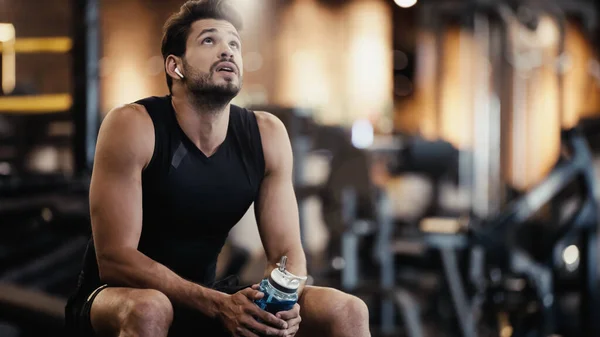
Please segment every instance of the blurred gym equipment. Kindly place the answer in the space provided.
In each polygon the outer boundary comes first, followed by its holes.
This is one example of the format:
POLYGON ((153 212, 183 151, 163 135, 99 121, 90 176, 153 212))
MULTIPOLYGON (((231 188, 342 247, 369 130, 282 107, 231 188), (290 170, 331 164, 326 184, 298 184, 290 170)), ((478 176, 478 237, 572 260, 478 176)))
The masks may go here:
POLYGON ((309 110, 271 106, 252 106, 252 110, 271 112, 281 120, 287 128, 294 153, 294 185, 300 213, 300 223, 303 242, 305 241, 306 225, 304 206, 308 198, 317 197, 322 204, 322 217, 330 236, 324 256, 314 259, 308 255, 309 275, 320 284, 339 287, 343 271, 342 244, 350 218, 357 217, 368 222, 376 218, 377 191, 370 180, 368 153, 353 146, 350 133, 342 128, 317 124, 310 116, 309 110), (323 184, 315 185, 307 182, 304 166, 308 157, 317 155, 328 159, 329 172, 323 184), (346 191, 352 191, 354 200, 349 204, 346 191))
MULTIPOLYGON (((593 336, 597 335, 600 310, 599 285, 597 263, 598 183, 595 177, 592 154, 587 141, 597 130, 597 124, 562 131, 562 154, 551 173, 532 189, 512 200, 496 214, 484 218, 471 213, 460 218, 440 217, 423 218, 420 224, 420 235, 410 236, 397 230, 383 199, 380 201, 381 215, 376 226, 378 236, 375 255, 381 268, 380 285, 374 293, 382 294, 394 300, 395 306, 400 312, 406 333, 411 336, 423 336, 423 331, 433 323, 450 335, 471 336, 500 336, 503 329, 510 329, 512 336, 593 336), (432 323, 428 322, 430 315, 437 315, 432 323)), ((388 336, 397 333, 395 308, 382 306, 381 318, 382 332, 388 336)), ((355 285, 360 276, 354 275, 351 283, 342 283, 345 289, 361 292, 355 285)), ((356 273, 353 266, 345 274, 356 273)), ((362 232, 355 229, 347 232, 362 232)))
MULTIPOLYGON (((421 220, 417 232, 401 227, 381 205, 383 217, 378 219, 376 254, 381 271, 378 293, 393 301, 394 305, 384 304, 378 318, 382 335, 391 336, 403 333, 413 337, 430 335, 465 336, 598 336, 599 309, 597 259, 598 196, 592 156, 586 141, 591 136, 578 128, 562 130, 561 156, 555 166, 543 181, 525 190, 510 185, 503 174, 506 165, 505 148, 509 144, 517 154, 526 144, 527 139, 517 137, 523 133, 517 130, 511 143, 501 138, 508 124, 517 129, 526 123, 533 99, 525 89, 533 84, 542 67, 547 67, 558 84, 558 98, 563 96, 562 70, 566 19, 576 16, 590 32, 596 28, 595 8, 588 2, 532 1, 429 1, 422 5, 422 24, 435 34, 437 74, 442 73, 442 33, 451 25, 460 27, 461 33, 472 43, 461 45, 461 59, 468 60, 475 54, 484 61, 470 63, 474 91, 468 106, 473 106, 471 147, 457 150, 442 141, 405 140, 394 158, 396 166, 390 173, 417 172, 436 179, 445 176, 470 192, 470 207, 455 216, 440 207, 430 207, 421 220), (557 47, 556 53, 546 53, 537 29, 542 18, 557 23, 557 47)), ((436 84, 436 100, 441 98, 439 78, 436 84)), ((515 173, 521 165, 513 159, 515 173)), ((558 113, 563 121, 561 102, 558 113)))
MULTIPOLYGON (((61 48, 39 47, 37 53, 62 52, 70 58, 73 80, 72 92, 60 95, 37 95, 31 92, 15 90, 10 96, 0 96, 0 249, 0 323, 3 336, 35 337, 44 335, 61 336, 64 323, 64 307, 67 297, 75 286, 83 252, 90 232, 88 209, 88 189, 99 119, 98 83, 99 35, 99 6, 97 0, 71 1, 73 22, 71 27, 72 35, 59 41, 61 48), (56 165, 69 162, 73 165, 56 165)), ((20 43, 17 34, 16 47, 20 43)), ((17 55, 22 48, 16 48, 17 55)))

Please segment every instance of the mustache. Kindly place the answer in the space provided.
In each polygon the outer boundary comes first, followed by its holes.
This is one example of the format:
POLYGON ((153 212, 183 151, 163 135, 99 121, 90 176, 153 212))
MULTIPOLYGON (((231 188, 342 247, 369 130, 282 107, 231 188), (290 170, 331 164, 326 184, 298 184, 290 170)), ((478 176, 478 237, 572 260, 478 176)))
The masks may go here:
POLYGON ((210 69, 211 73, 215 71, 216 68, 220 63, 227 62, 234 64, 236 68, 236 71, 237 69, 239 74, 239 67, 237 63, 232 59, 227 59, 223 58, 225 59, 221 59, 213 64, 210 69))

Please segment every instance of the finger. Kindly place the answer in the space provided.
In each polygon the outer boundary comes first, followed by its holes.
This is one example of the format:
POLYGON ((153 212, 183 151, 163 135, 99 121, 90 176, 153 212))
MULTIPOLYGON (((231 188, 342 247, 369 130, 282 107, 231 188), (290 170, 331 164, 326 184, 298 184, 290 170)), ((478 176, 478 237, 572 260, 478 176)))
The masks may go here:
POLYGON ((300 324, 302 320, 300 316, 299 316, 296 318, 292 319, 287 322, 288 324, 288 331, 295 329, 296 332, 299 328, 300 324))
POLYGON ((261 335, 262 336, 285 336, 285 330, 280 329, 260 323, 252 317, 250 317, 242 323, 244 327, 261 335))
POLYGON ((247 313, 248 313, 263 321, 266 324, 276 328, 285 329, 289 326, 286 321, 278 318, 274 315, 266 311, 261 309, 257 306, 249 306, 247 313))
POLYGON ((252 289, 257 290, 261 287, 260 286, 259 284, 255 284, 251 286, 252 289))
POLYGON ((237 336, 250 337, 261 337, 259 336, 248 329, 243 327, 238 327, 236 330, 236 334, 237 336))
POLYGON ((286 336, 289 337, 294 336, 298 331, 302 320, 300 316, 297 317, 288 321, 288 329, 286 329, 286 336))
POLYGON ((253 289, 251 288, 247 288, 239 292, 241 293, 247 297, 249 299, 253 301, 256 300, 261 299, 264 295, 265 294, 261 292, 253 289))
POLYGON ((296 335, 299 329, 299 325, 296 325, 286 330, 286 337, 292 337, 296 335))
POLYGON ((299 304, 296 303, 293 308, 287 311, 283 311, 276 313, 276 317, 280 318, 286 321, 298 317, 300 314, 300 308, 299 304))

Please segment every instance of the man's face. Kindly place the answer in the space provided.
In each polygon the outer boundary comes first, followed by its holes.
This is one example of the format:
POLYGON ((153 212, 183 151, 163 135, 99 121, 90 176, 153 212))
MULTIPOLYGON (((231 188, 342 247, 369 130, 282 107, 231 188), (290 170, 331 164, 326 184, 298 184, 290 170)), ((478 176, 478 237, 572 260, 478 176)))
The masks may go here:
POLYGON ((241 53, 241 42, 237 31, 231 23, 221 20, 205 19, 193 22, 187 41, 186 52, 183 58, 184 83, 190 92, 196 95, 207 96, 220 96, 224 99, 232 99, 239 93, 243 82, 243 65, 241 53))

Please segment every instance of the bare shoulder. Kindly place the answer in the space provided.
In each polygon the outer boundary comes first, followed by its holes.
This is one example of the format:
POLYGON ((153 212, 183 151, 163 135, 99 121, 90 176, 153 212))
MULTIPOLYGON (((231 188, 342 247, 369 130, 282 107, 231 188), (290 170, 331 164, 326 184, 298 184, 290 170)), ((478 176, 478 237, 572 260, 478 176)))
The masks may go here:
POLYGON ((287 130, 282 121, 276 116, 268 112, 262 111, 255 111, 255 113, 260 133, 267 170, 277 170, 291 165, 292 155, 291 145, 287 130))
POLYGON ((133 132, 144 132, 148 127, 152 127, 152 121, 146 110, 142 105, 136 104, 126 104, 114 108, 107 114, 102 122, 102 127, 106 129, 110 128, 111 130, 116 129, 133 132))
POLYGON ((100 155, 123 156, 127 156, 138 161, 149 162, 152 156, 154 149, 154 128, 152 120, 144 107, 138 104, 127 104, 113 108, 105 117, 100 127, 97 144, 97 153, 100 155))
POLYGON ((260 131, 262 136, 263 132, 267 137, 276 136, 281 133, 286 133, 287 137, 287 132, 283 123, 279 118, 272 114, 268 112, 262 111, 254 111, 260 131))

